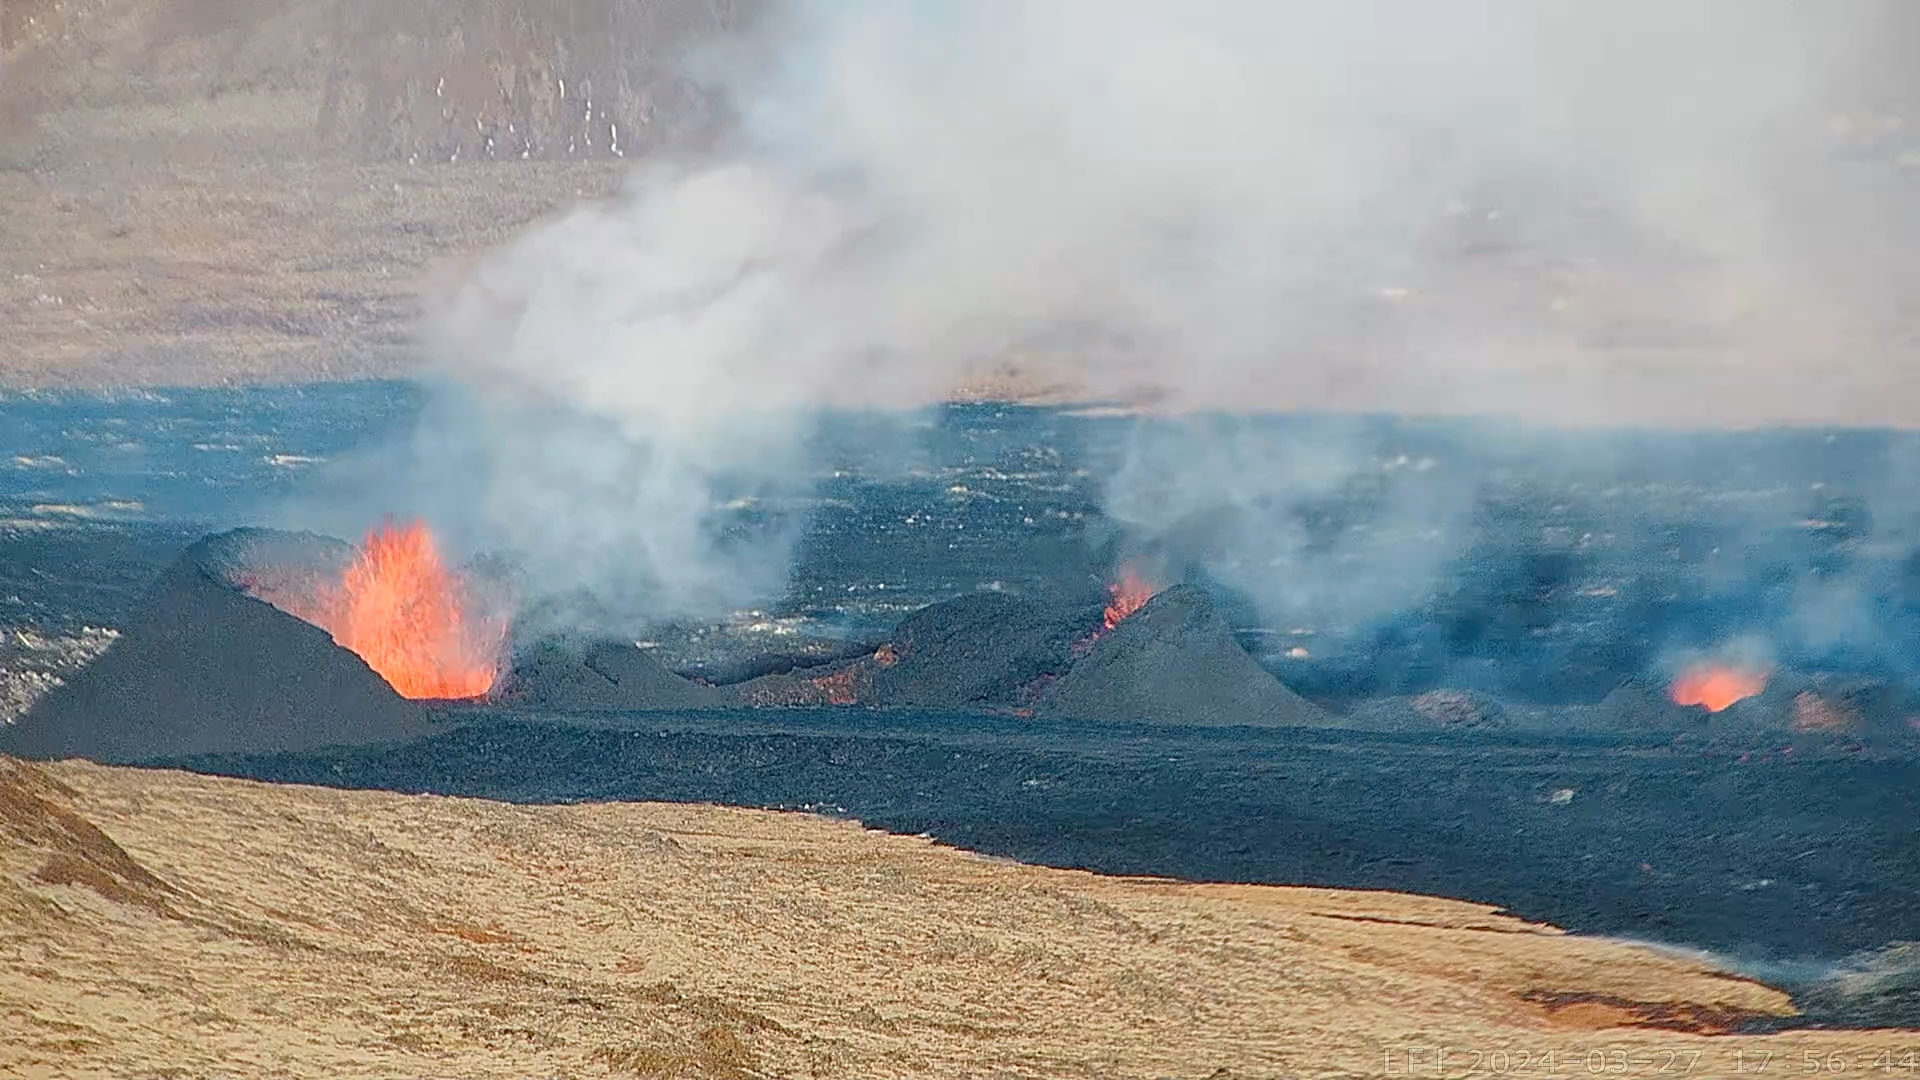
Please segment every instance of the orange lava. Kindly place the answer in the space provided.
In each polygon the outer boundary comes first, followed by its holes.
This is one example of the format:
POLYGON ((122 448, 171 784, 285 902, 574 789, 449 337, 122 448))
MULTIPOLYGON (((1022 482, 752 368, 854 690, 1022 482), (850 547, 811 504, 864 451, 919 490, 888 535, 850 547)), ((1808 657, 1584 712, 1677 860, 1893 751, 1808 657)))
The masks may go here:
POLYGON ((1672 701, 1683 706, 1701 706, 1712 712, 1718 712, 1741 700, 1758 695, 1764 690, 1767 680, 1767 672, 1716 663, 1701 663, 1688 668, 1675 679, 1670 690, 1672 701))
POLYGON ((465 583, 444 565, 428 529, 417 521, 400 527, 389 521, 369 533, 357 558, 344 570, 337 591, 323 598, 312 621, 329 631, 337 643, 357 654, 405 698, 459 699, 484 696, 494 684, 505 626, 471 613, 465 583))
POLYGON ((1135 564, 1129 563, 1120 567, 1118 580, 1109 584, 1107 590, 1111 598, 1104 610, 1104 629, 1110 631, 1120 622, 1144 605, 1156 592, 1155 588, 1141 573, 1135 564))

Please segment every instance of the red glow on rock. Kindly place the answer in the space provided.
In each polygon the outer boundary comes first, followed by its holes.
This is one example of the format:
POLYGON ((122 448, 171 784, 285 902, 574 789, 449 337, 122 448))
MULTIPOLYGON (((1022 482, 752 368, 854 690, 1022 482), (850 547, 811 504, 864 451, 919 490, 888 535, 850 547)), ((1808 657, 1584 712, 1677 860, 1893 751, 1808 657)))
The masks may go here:
POLYGON ((1710 712, 1719 712, 1739 701, 1759 694, 1766 688, 1767 672, 1719 663, 1701 663, 1688 668, 1673 682, 1670 692, 1672 700, 1678 705, 1704 707, 1710 712))
POLYGON ((861 700, 859 677, 859 673, 852 668, 836 673, 815 678, 809 681, 825 698, 827 703, 836 706, 849 706, 859 704, 861 700))
POLYGON ((1120 567, 1117 580, 1107 585, 1110 600, 1104 610, 1104 629, 1109 631, 1148 602, 1157 591, 1134 563, 1128 563, 1120 567))

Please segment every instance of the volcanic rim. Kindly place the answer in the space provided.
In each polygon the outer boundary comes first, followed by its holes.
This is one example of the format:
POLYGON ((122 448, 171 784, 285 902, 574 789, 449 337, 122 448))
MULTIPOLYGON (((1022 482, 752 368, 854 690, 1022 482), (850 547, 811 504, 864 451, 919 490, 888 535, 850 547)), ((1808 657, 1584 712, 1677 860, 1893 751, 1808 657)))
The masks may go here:
POLYGON ((1489 1054, 1672 1066, 1699 1076, 1727 1075, 1767 1054, 1861 1065, 1912 1049, 1914 1032, 1817 1030, 1714 1034, 1778 1022, 1792 1012, 1785 994, 1685 958, 1622 942, 1572 937, 1465 903, 1397 894, 1122 879, 1003 862, 804 814, 669 804, 542 806, 287 786, 71 762, 40 766, 0 757, 0 1074, 140 1073, 165 1067, 199 1074, 756 1076, 777 1074, 959 1076, 1376 1075, 1445 1046, 1459 1069, 1489 1054))

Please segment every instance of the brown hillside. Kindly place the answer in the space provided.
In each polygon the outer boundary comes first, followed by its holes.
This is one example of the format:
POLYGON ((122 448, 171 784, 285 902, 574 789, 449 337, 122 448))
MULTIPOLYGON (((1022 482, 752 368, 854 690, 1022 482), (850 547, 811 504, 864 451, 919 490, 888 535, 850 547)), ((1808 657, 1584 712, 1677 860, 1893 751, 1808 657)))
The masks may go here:
MULTIPOLYGON (((294 381, 403 374, 419 361, 411 340, 421 290, 536 219, 611 191, 633 159, 669 146, 696 147, 723 122, 724 107, 675 71, 668 59, 754 17, 761 0, 489 0, 479 3, 300 0, 268 4, 220 0, 0 0, 0 321, 0 388, 294 381)), ((1031 363, 1000 368, 956 391, 970 397, 1072 396, 1075 387, 1022 373, 1031 363)))
POLYGON ((626 155, 700 136, 713 106, 665 66, 666 55, 740 17, 730 0, 503 0, 482 4, 400 4, 345 0, 253 4, 216 0, 0 0, 0 316, 10 329, 0 342, 0 387, 296 380, 391 374, 405 369, 416 296, 434 264, 489 249, 533 219, 614 186, 626 155))
POLYGON ((1913 1033, 1802 1032, 1763 1036, 1714 1033, 1791 1011, 1780 992, 1637 946, 1570 937, 1472 905, 1412 896, 1118 879, 1004 863, 806 815, 662 804, 520 807, 479 801, 287 787, 73 763, 40 767, 0 759, 0 1075, 593 1076, 1361 1076, 1404 1071, 1408 1054, 1447 1052, 1445 1076, 1528 1060, 1570 1076, 1597 1061, 1652 1075, 1663 1061, 1691 1076, 1727 1076, 1764 1058, 1800 1066, 1806 1053, 1862 1071, 1882 1052, 1912 1049, 1913 1033))

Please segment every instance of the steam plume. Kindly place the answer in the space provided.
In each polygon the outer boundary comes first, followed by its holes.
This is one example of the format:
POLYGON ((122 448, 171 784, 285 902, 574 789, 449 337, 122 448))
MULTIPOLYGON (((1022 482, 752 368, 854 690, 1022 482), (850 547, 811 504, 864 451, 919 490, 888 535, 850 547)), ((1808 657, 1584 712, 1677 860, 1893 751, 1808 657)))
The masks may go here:
MULTIPOLYGON (((1895 297, 1834 235, 1868 228, 1835 209, 1872 181, 1828 155, 1835 98, 1894 9, 1871 2, 1502 0, 1309 2, 1066 0, 1037 4, 843 0, 777 7, 746 37, 686 58, 687 69, 729 103, 738 124, 713 150, 641 163, 622 195, 534 230, 484 262, 436 308, 432 340, 460 403, 427 438, 482 470, 489 492, 467 511, 475 534, 526 551, 538 578, 597 588, 662 614, 704 610, 778 581, 782 543, 726 547, 713 540, 712 511, 726 486, 783 491, 798 482, 811 409, 923 404, 1009 353, 1066 368, 1094 395, 1152 399, 1171 409, 1314 409, 1517 414, 1556 423, 1716 423, 1886 418, 1899 369, 1873 348, 1895 317, 1895 297)), ((1221 455, 1220 430, 1198 426, 1113 480, 1110 510, 1154 529, 1140 482, 1190 490, 1221 455)), ((1308 485, 1337 485, 1365 463, 1330 445, 1308 485)), ((1217 490, 1212 502, 1257 510, 1260 501, 1217 490)), ((1882 245, 1877 270, 1906 257, 1882 245)))

